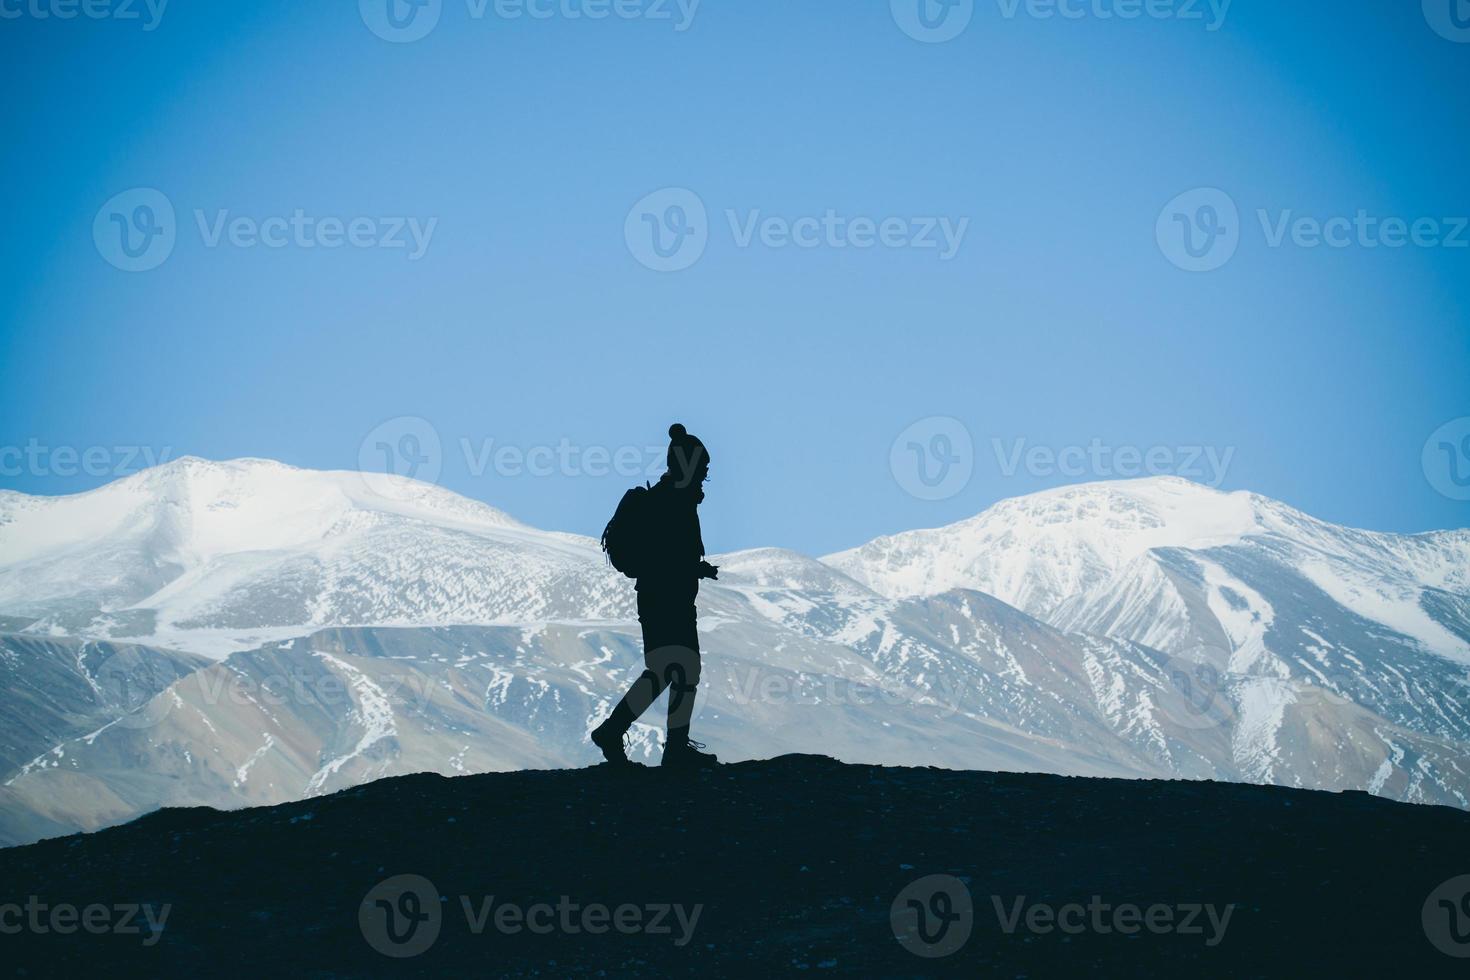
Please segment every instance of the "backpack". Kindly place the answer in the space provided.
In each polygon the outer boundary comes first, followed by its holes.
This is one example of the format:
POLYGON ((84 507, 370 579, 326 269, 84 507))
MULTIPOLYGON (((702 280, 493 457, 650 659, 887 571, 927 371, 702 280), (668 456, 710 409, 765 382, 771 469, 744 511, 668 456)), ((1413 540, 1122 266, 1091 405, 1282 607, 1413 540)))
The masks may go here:
POLYGON ((643 571, 642 567, 647 558, 650 518, 653 505, 652 486, 634 486, 624 494, 601 537, 602 548, 615 569, 628 578, 637 579, 643 571))

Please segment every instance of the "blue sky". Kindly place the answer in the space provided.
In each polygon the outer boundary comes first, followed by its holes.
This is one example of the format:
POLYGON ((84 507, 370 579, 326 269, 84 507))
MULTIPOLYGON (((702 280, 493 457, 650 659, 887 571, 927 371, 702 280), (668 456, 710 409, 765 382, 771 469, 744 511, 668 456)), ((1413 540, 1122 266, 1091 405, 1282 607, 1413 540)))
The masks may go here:
POLYGON ((624 17, 591 18, 600 0, 442 0, 435 26, 417 41, 390 43, 368 27, 388 2, 168 4, 159 16, 58 19, 54 0, 3 0, 0 39, 7 88, 0 150, 9 233, 0 237, 0 453, 0 486, 35 493, 75 492, 107 481, 134 446, 156 455, 264 456, 311 468, 356 468, 382 441, 415 457, 441 483, 539 526, 595 534, 632 478, 599 465, 597 451, 658 445, 676 418, 709 443, 715 459, 705 521, 712 551, 771 544, 824 554, 892 531, 959 520, 1008 495, 1157 468, 1274 496, 1331 521, 1399 532, 1468 525, 1470 508, 1422 456, 1433 432, 1470 414, 1470 247, 1457 216, 1470 215, 1470 49, 1444 4, 1238 0, 1227 7, 1156 0, 1156 16, 1122 19, 1129 0, 1069 0, 1070 18, 1007 0, 977 0, 965 28, 939 44, 905 33, 905 0, 702 0, 619 0, 624 17), (172 248, 154 269, 125 272, 120 230, 142 237, 136 188, 156 189, 174 212, 172 248), (650 234, 687 225, 697 233, 661 272, 650 234), (1416 244, 1385 246, 1383 219, 1419 224, 1416 244), (1196 272, 1182 241, 1224 223, 1196 272), (1343 248, 1321 244, 1303 219, 1331 221, 1343 248), (539 476, 493 455, 503 446, 532 455, 539 476), (89 468, 56 450, 95 451, 89 468))

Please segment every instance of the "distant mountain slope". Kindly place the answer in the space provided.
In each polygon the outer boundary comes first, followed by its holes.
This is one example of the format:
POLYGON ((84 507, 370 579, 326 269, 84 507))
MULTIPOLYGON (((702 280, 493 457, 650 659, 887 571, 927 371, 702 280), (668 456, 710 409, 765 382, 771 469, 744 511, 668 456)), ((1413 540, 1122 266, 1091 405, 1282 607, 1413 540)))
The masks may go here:
MULTIPOLYGON (((706 660, 696 729, 727 761, 818 751, 851 762, 1265 782, 1333 790, 1355 788, 1414 802, 1470 805, 1470 671, 1455 651, 1470 629, 1461 532, 1401 538, 1331 527, 1264 499, 1170 480, 1088 486, 1005 502, 973 521, 821 561, 767 548, 716 557, 723 573, 700 592, 700 628, 706 660)), ((584 737, 642 668, 630 583, 612 571, 592 539, 530 529, 487 507, 412 481, 302 471, 263 461, 214 463, 185 459, 75 498, 0 497, 0 614, 65 651, 84 647, 51 634, 73 629, 95 645, 130 640, 206 654, 219 661, 162 686, 123 724, 37 728, 0 786, 0 844, 119 822, 163 805, 245 806, 315 796, 385 775, 588 765, 596 756, 584 737)), ((43 672, 0 685, 0 712, 26 718, 43 672)), ((662 719, 657 710, 632 732, 635 758, 657 759, 662 719)), ((57 703, 71 705, 79 677, 58 680, 57 703)))
POLYGON ((1227 596, 1228 574, 1211 584, 1222 603, 1192 605, 1203 583, 1185 587, 1160 559, 1181 552, 1194 557, 1196 580, 1220 571, 1207 560, 1209 555, 1239 553, 1258 556, 1324 598, 1441 656, 1470 663, 1463 603, 1470 598, 1470 530, 1398 536, 1338 527, 1317 520, 1276 501, 1245 492, 1223 493, 1172 476, 1132 481, 1078 485, 1003 501, 973 518, 944 528, 904 532, 823 559, 850 577, 887 596, 929 595, 959 587, 985 591, 1042 619, 1144 641, 1167 650, 1202 640, 1248 642, 1242 629, 1228 636, 1232 619, 1252 620, 1246 595, 1227 596))
POLYGON ((199 656, 120 643, 94 642, 0 633, 0 691, 4 691, 4 711, 0 713, 0 779, 7 779, 39 755, 68 740, 89 735, 146 704, 153 697, 209 661, 199 656))
POLYGON ((1271 787, 844 766, 822 758, 792 756, 693 774, 591 770, 391 779, 301 803, 241 811, 169 810, 103 833, 0 852, 3 894, 74 906, 148 907, 129 919, 136 933, 29 931, 4 937, 6 967, 39 975, 208 975, 227 963, 278 976, 453 975, 490 972, 500 976, 1170 976, 1464 976, 1446 911, 1433 898, 1459 899, 1470 862, 1470 815, 1453 809, 1405 806, 1359 794, 1333 795, 1271 787))
MULTIPOLYGON (((333 629, 230 656, 175 683, 120 725, 64 742, 0 786, 0 843, 21 843, 60 827, 97 829, 166 805, 245 806, 315 796, 383 776, 418 771, 457 773, 590 765, 599 757, 585 736, 643 667, 635 628, 548 624, 542 626, 333 629)), ((1082 645, 990 598, 974 592, 874 608, 870 624, 843 623, 830 608, 817 621, 772 619, 791 598, 718 589, 707 596, 702 624, 708 656, 694 723, 726 760, 761 758, 800 748, 863 761, 1050 770, 1099 775, 1189 775, 1229 779, 1233 771, 1224 732, 1199 735, 1178 723, 1189 711, 1147 651, 1097 638, 1082 645), (1107 689, 1108 703, 1098 703, 1093 685, 1107 689)), ((633 730, 630 751, 637 759, 657 763, 662 739, 662 706, 633 730)))
POLYGON ((833 568, 891 597, 929 595, 959 586, 990 592, 1065 631, 1101 635, 1146 645, 1166 653, 1202 696, 1224 695, 1242 716, 1238 732, 1287 732, 1241 748, 1239 764, 1246 778, 1292 783, 1284 758, 1301 739, 1311 739, 1324 764, 1334 751, 1348 758, 1373 745, 1388 747, 1390 764, 1374 773, 1367 788, 1414 800, 1424 776, 1420 753, 1445 756, 1459 805, 1467 805, 1464 763, 1454 759, 1470 731, 1470 530, 1396 536, 1336 527, 1254 494, 1217 492, 1174 477, 1070 487, 1001 502, 978 516, 950 527, 900 534, 824 559, 833 568), (1349 704, 1416 734, 1422 743, 1409 748, 1379 724, 1363 722, 1357 735, 1322 742, 1318 718, 1349 713, 1349 704))

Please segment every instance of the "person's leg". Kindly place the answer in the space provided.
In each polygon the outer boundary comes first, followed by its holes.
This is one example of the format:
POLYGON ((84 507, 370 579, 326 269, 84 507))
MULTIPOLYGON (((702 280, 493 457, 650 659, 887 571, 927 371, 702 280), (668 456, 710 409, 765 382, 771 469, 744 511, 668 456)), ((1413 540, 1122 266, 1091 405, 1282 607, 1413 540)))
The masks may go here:
POLYGON ((592 732, 591 739, 609 763, 624 764, 629 762, 623 746, 623 738, 634 723, 660 695, 667 683, 661 670, 657 669, 652 655, 661 647, 660 635, 667 630, 667 625, 655 606, 641 592, 637 601, 645 656, 645 670, 633 683, 608 718, 592 732))
POLYGON ((646 668, 643 672, 632 684, 614 711, 614 715, 627 720, 623 727, 625 731, 645 712, 664 690, 667 682, 654 670, 646 668))
POLYGON ((676 641, 662 651, 657 667, 669 689, 669 699, 667 709, 668 733, 683 732, 686 736, 692 720, 701 671, 701 661, 693 607, 677 626, 676 641))
POLYGON ((700 677, 701 659, 698 643, 695 608, 690 604, 686 612, 682 609, 678 625, 678 634, 681 642, 673 648, 675 655, 667 659, 663 670, 664 678, 669 688, 668 723, 665 748, 662 764, 673 766, 696 766, 713 765, 717 760, 713 754, 699 751, 703 746, 691 741, 689 735, 700 677))

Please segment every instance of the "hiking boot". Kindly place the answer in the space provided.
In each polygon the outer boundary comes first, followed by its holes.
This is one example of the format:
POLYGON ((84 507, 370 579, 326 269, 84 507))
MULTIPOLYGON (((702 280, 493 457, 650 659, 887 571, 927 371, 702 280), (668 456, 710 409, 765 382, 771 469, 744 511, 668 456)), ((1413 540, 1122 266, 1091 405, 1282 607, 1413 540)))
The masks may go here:
POLYGON ((624 744, 624 738, 629 726, 621 715, 627 710, 621 703, 615 713, 591 732, 590 739, 601 751, 608 764, 625 767, 636 765, 627 756, 624 744))
POLYGON ((671 736, 666 743, 661 765, 666 767, 689 768, 707 768, 719 764, 715 754, 702 751, 706 746, 687 737, 675 737, 671 736))

